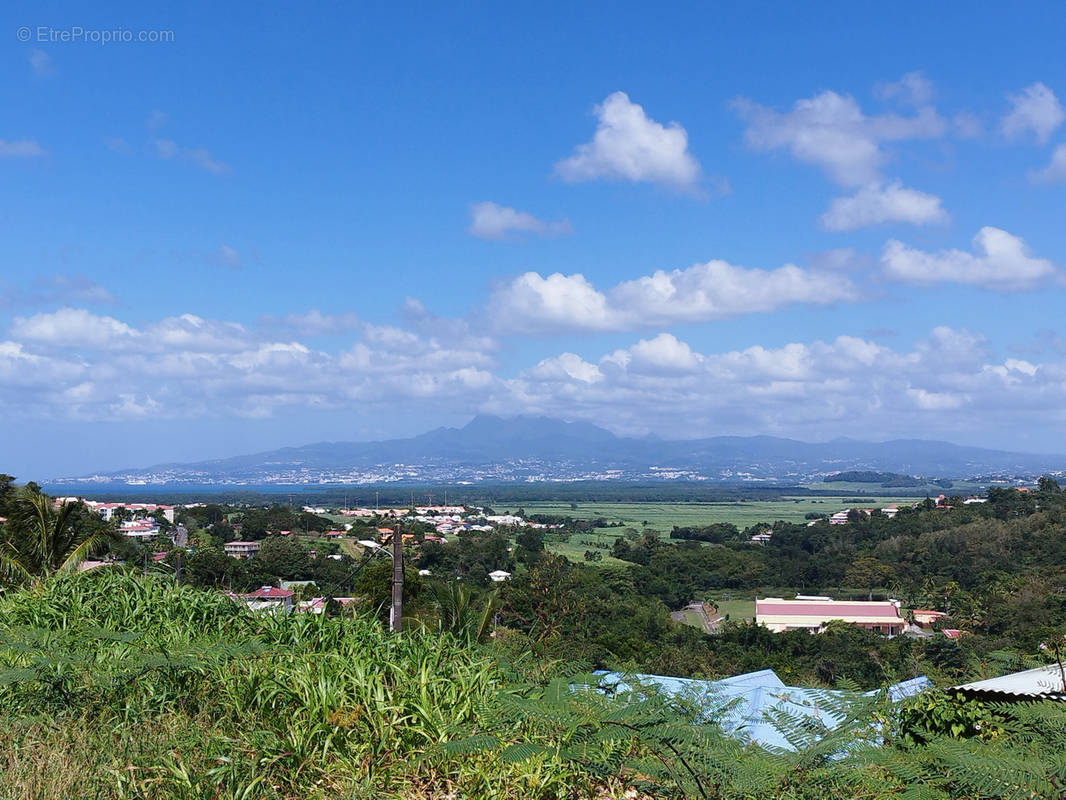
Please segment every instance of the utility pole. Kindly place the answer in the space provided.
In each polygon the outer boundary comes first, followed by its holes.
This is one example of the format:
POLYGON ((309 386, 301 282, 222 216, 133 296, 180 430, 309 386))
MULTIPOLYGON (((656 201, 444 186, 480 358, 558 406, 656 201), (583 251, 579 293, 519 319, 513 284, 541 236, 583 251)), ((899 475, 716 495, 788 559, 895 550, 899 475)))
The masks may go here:
POLYGON ((399 632, 402 627, 402 609, 404 576, 401 525, 397 523, 393 534, 392 551, 393 564, 392 603, 390 617, 390 631, 399 632))

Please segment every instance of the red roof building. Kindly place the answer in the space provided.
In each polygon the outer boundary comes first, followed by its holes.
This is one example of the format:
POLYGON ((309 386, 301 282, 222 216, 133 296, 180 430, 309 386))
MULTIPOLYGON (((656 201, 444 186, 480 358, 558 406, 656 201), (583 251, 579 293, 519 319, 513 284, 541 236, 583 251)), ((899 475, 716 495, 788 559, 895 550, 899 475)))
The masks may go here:
POLYGON ((780 598, 756 599, 756 622, 775 632, 802 629, 820 633, 830 621, 841 621, 883 635, 894 636, 903 632, 905 622, 900 615, 898 605, 892 601, 787 600, 780 598))
POLYGON ((287 611, 292 611, 294 592, 276 587, 270 586, 264 586, 253 592, 240 595, 251 610, 265 610, 274 611, 280 609, 287 611))

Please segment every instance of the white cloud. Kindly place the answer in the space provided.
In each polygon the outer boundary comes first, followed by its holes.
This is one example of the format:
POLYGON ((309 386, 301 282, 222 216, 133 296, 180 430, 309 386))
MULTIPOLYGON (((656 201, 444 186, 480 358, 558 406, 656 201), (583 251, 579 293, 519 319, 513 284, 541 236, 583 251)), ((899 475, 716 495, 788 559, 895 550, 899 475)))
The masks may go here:
POLYGON ((146 127, 150 130, 157 130, 165 125, 169 119, 169 115, 162 110, 156 109, 150 113, 145 122, 146 127))
POLYGON ((855 299, 856 291, 847 278, 805 270, 790 264, 771 270, 751 269, 735 266, 721 260, 714 260, 682 270, 656 271, 653 275, 621 283, 609 292, 612 305, 623 310, 632 325, 662 325, 680 322, 697 322, 727 317, 739 314, 771 311, 783 306, 798 303, 824 305, 855 299))
POLYGON ((292 313, 281 316, 263 315, 258 322, 264 329, 284 328, 301 335, 311 336, 330 335, 338 335, 354 328, 359 324, 358 316, 350 312, 339 314, 324 314, 317 309, 312 309, 308 312, 301 314, 292 313))
POLYGON ((603 359, 603 362, 620 367, 634 374, 659 375, 681 375, 694 373, 701 368, 705 358, 693 352, 689 345, 668 333, 661 333, 652 339, 638 341, 635 345, 623 350, 616 351, 603 359))
POLYGON ((953 249, 930 253, 909 247, 896 240, 890 240, 884 246, 881 262, 887 276, 910 283, 925 284, 952 282, 972 285, 1002 291, 1018 291, 1030 289, 1054 277, 1058 272, 1050 260, 1032 257, 1023 240, 997 228, 986 226, 981 229, 973 239, 974 253, 953 249))
POLYGON ((112 317, 95 315, 85 310, 67 307, 54 312, 37 314, 28 318, 16 317, 12 324, 13 335, 17 338, 51 345, 96 348, 113 346, 117 343, 128 343, 138 338, 140 333, 126 324, 112 317))
POLYGON ((30 297, 31 302, 75 302, 108 305, 113 305, 117 302, 115 297, 105 288, 82 275, 56 274, 34 278, 33 285, 35 290, 30 297))
POLYGON ((1053 132, 1066 118, 1066 112, 1051 89, 1042 83, 1037 82, 1008 97, 1012 105, 1011 111, 1001 119, 1001 131, 1006 138, 1012 140, 1020 139, 1031 133, 1040 144, 1046 143, 1053 132))
POLYGON ((593 421, 618 431, 684 437, 725 433, 775 433, 814 440, 843 434, 870 437, 937 435, 943 438, 1008 411, 1012 419, 1048 420, 1066 406, 1066 363, 993 357, 989 343, 979 334, 940 326, 909 349, 893 349, 858 336, 702 353, 670 333, 659 333, 593 358, 563 351, 516 372, 483 351, 450 347, 405 329, 362 324, 358 341, 336 353, 321 352, 301 341, 279 338, 270 330, 248 330, 236 323, 185 314, 139 325, 70 308, 62 312, 15 321, 8 341, 0 341, 0 412, 8 418, 95 420, 200 418, 210 416, 262 418, 321 409, 358 410, 362 414, 463 414, 478 410, 505 413, 534 413, 593 421))
POLYGON ((823 305, 856 299, 858 291, 846 276, 805 270, 790 264, 769 271, 737 267, 717 259, 682 270, 662 271, 620 284, 602 293, 581 274, 565 275, 557 273, 544 277, 534 271, 526 273, 494 288, 485 310, 495 331, 508 334, 548 335, 568 331, 596 331, 629 330, 719 319, 741 314, 765 312, 796 303, 823 305))
MULTIPOLYGON (((360 325, 361 340, 335 354, 322 353, 303 342, 278 338, 274 329, 249 330, 237 323, 185 314, 135 326, 114 318, 94 315, 83 309, 65 309, 13 320, 10 341, 0 343, 0 413, 21 409, 21 413, 86 420, 193 417, 211 414, 266 417, 288 408, 380 408, 395 414, 406 403, 432 403, 438 411, 446 401, 467 404, 499 387, 495 360, 486 352, 455 347, 391 326, 360 325)), ((290 324, 308 330, 338 324, 338 319, 316 313, 289 317, 290 324)))
POLYGON ((228 164, 215 159, 206 148, 188 148, 180 146, 172 140, 168 139, 157 138, 152 140, 152 144, 159 158, 166 160, 174 159, 179 157, 209 172, 216 174, 225 174, 231 172, 231 168, 228 164))
POLYGON ((132 149, 127 141, 121 137, 105 137, 103 140, 105 146, 113 152, 123 155, 127 155, 131 153, 132 149))
POLYGON ((884 184, 870 184, 861 188, 852 196, 835 198, 819 220, 822 227, 831 231, 850 231, 869 226, 888 223, 904 223, 918 225, 947 223, 949 217, 941 206, 941 199, 931 194, 904 187, 899 180, 884 184))
POLYGON ((16 317, 10 327, 15 338, 53 347, 118 352, 159 353, 177 349, 192 352, 211 353, 239 351, 247 347, 253 338, 244 327, 236 323, 209 320, 190 314, 167 318, 142 328, 135 328, 113 317, 97 315, 86 310, 68 307, 52 312, 36 314, 30 317, 16 317))
POLYGON ((0 281, 0 309, 15 308, 24 310, 28 307, 58 303, 86 303, 96 305, 113 305, 117 302, 115 297, 106 289, 82 275, 70 274, 40 275, 33 280, 30 288, 13 287, 4 291, 4 284, 0 281))
POLYGON ((573 155, 555 164, 555 173, 566 181, 577 182, 602 179, 657 183, 679 189, 695 189, 700 177, 700 165, 688 150, 688 137, 684 128, 675 122, 664 125, 649 118, 641 105, 632 102, 624 92, 618 91, 608 96, 595 110, 599 122, 592 141, 577 146, 573 155))
POLYGON ((1066 144, 1061 144, 1056 147, 1052 154, 1050 162, 1043 169, 1029 172, 1029 179, 1036 183, 1059 183, 1066 182, 1066 144))
POLYGON ((907 390, 907 395, 914 400, 916 406, 922 410, 954 410, 960 408, 966 400, 965 396, 946 392, 931 392, 920 388, 907 390))
POLYGON ((240 254, 236 249, 225 244, 220 244, 216 255, 219 262, 224 265, 232 269, 238 268, 241 263, 240 254))
POLYGON ((28 60, 35 75, 42 77, 49 75, 53 72, 53 67, 50 55, 44 51, 37 48, 31 48, 27 56, 28 60))
POLYGON ((197 166, 209 172, 216 174, 222 174, 229 173, 231 169, 230 165, 215 159, 206 148, 195 148, 193 149, 186 149, 184 152, 186 158, 197 166))
POLYGON ((46 153, 36 140, 31 139, 13 140, 6 140, 0 139, 0 157, 21 158, 29 158, 42 156, 46 153))
POLYGON ((955 135, 962 139, 973 139, 978 138, 984 134, 984 126, 980 118, 971 112, 957 112, 952 119, 952 125, 955 135))
POLYGON ((575 354, 567 352, 555 357, 542 360, 523 374, 537 380, 563 380, 572 379, 585 383, 593 383, 603 380, 604 376, 597 365, 585 361, 575 354))
POLYGON ((945 123, 930 106, 922 106, 914 116, 904 117, 893 114, 866 116, 852 97, 831 91, 823 91, 813 97, 796 101, 791 111, 783 114, 742 97, 733 105, 747 125, 745 139, 749 146, 759 151, 788 150, 795 159, 818 167, 833 181, 844 186, 859 186, 878 182, 888 157, 880 145, 884 142, 941 137, 945 131, 945 123))
POLYGON ((527 233, 542 236, 560 235, 572 232, 572 228, 569 222, 565 220, 550 222, 539 219, 529 213, 518 211, 513 208, 499 205, 490 201, 473 204, 470 209, 471 223, 468 230, 470 234, 476 237, 489 240, 506 240, 513 234, 527 233))
POLYGON ((506 383, 507 394, 498 394, 487 404, 498 413, 546 413, 570 419, 585 419, 627 433, 687 437, 725 433, 774 433, 812 440, 845 434, 869 438, 964 435, 975 419, 992 419, 1005 412, 1037 421, 1066 400, 1066 365, 1048 365, 1010 359, 997 364, 980 334, 940 327, 909 350, 894 350, 858 337, 841 336, 832 341, 792 342, 773 349, 757 345, 741 350, 701 355, 673 337, 659 336, 605 355, 597 365, 568 354, 573 367, 562 368, 562 358, 548 359, 506 383))
POLYGON ((919 71, 912 71, 902 76, 899 81, 877 84, 874 91, 875 96, 884 101, 896 101, 902 104, 918 107, 928 105, 933 98, 933 84, 919 71))
POLYGON ((177 145, 174 141, 165 139, 154 139, 152 142, 158 156, 163 159, 169 159, 174 157, 178 153, 179 149, 177 145))
POLYGON ((527 272, 496 288, 491 292, 486 311, 495 329, 508 333, 524 333, 535 334, 542 331, 577 330, 609 330, 621 327, 616 312, 608 307, 607 298, 580 274, 568 275, 556 273, 543 277, 537 272, 527 272))

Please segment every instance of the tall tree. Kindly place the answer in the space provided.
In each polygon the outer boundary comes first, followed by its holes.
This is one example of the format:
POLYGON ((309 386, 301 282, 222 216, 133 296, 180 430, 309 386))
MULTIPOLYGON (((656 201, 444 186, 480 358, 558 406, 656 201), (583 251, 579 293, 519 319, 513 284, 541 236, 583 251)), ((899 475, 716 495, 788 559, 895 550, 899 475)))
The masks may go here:
POLYGON ((25 487, 10 505, 11 517, 4 527, 0 547, 0 579, 7 583, 29 583, 56 573, 74 571, 82 561, 119 538, 120 534, 112 527, 94 519, 88 519, 80 502, 68 502, 57 505, 54 499, 31 487, 25 487))

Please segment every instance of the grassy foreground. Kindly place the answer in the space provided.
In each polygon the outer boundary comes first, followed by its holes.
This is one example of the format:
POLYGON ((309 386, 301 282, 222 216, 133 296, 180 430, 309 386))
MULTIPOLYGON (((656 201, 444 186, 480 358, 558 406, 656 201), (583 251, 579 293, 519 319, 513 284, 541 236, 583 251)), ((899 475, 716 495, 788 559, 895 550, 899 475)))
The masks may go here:
POLYGON ((252 616, 224 597, 149 577, 102 571, 52 579, 34 589, 0 596, 0 795, 6 800, 53 798, 524 798, 712 797, 716 798, 1059 797, 1066 768, 1066 712, 1050 703, 1026 710, 970 709, 985 726, 944 738, 912 725, 908 729, 878 700, 824 701, 849 721, 814 745, 820 731, 786 717, 775 722, 802 749, 797 753, 768 753, 722 735, 712 719, 697 723, 695 710, 645 691, 612 697, 582 688, 594 679, 537 657, 535 643, 516 634, 485 646, 422 629, 391 636, 372 618, 299 615, 280 617, 252 616))

